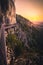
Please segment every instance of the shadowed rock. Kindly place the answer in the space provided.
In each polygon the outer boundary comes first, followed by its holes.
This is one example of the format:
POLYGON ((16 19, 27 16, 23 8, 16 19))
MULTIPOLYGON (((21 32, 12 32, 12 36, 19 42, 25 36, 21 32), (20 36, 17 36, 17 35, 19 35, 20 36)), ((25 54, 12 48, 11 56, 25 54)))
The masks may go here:
POLYGON ((0 0, 0 7, 2 12, 5 13, 8 9, 9 0, 0 0))

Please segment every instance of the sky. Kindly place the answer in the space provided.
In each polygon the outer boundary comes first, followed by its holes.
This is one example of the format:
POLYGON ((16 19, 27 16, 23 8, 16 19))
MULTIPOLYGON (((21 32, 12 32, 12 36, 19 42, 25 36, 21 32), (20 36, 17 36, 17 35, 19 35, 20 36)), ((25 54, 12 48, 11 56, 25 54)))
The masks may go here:
POLYGON ((16 9, 16 13, 23 16, 24 17, 28 19, 34 23, 36 23, 42 21, 43 21, 43 0, 15 0, 16 9))

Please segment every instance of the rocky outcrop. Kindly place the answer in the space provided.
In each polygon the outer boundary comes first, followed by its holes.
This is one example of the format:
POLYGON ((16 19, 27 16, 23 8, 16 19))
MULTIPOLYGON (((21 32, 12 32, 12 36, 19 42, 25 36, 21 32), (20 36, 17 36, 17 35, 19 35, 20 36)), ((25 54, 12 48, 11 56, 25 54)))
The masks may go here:
POLYGON ((14 0, 0 0, 0 34, 1 32, 0 39, 0 65, 7 65, 6 52, 6 40, 4 32, 5 32, 5 26, 12 24, 15 24, 16 22, 16 17, 15 8, 15 4, 14 0))

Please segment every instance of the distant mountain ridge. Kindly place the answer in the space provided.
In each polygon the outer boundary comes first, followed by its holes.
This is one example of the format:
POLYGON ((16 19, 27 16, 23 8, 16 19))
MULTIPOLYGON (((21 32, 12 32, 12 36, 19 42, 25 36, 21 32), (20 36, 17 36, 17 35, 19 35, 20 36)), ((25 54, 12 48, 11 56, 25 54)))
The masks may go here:
MULTIPOLYGON (((25 36, 21 36, 23 40, 23 37, 25 38, 24 41, 25 39, 24 43, 25 41, 28 45, 31 45, 32 43, 35 44, 37 43, 36 39, 37 41, 38 31, 34 26, 33 23, 20 15, 17 14, 16 17, 17 25, 20 27, 18 28, 22 30, 21 31, 25 34, 23 35, 25 36), (26 42, 26 41, 27 41, 28 42, 26 42)), ((20 33, 19 31, 18 35, 20 33)), ((21 34, 22 34, 22 33, 21 32, 21 34)))

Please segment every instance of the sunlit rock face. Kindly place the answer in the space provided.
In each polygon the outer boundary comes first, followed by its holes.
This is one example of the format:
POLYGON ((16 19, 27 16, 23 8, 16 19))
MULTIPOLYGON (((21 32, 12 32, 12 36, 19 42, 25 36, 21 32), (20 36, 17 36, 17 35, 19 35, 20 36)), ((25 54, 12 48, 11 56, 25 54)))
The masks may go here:
POLYGON ((1 23, 4 22, 7 24, 12 24, 16 23, 16 14, 15 10, 16 12, 15 5, 15 0, 0 0, 0 17, 2 21, 1 22, 1 23))
POLYGON ((14 1, 9 0, 9 8, 7 12, 7 17, 8 17, 10 22, 8 23, 12 24, 16 23, 16 16, 15 9, 15 5, 14 1))

